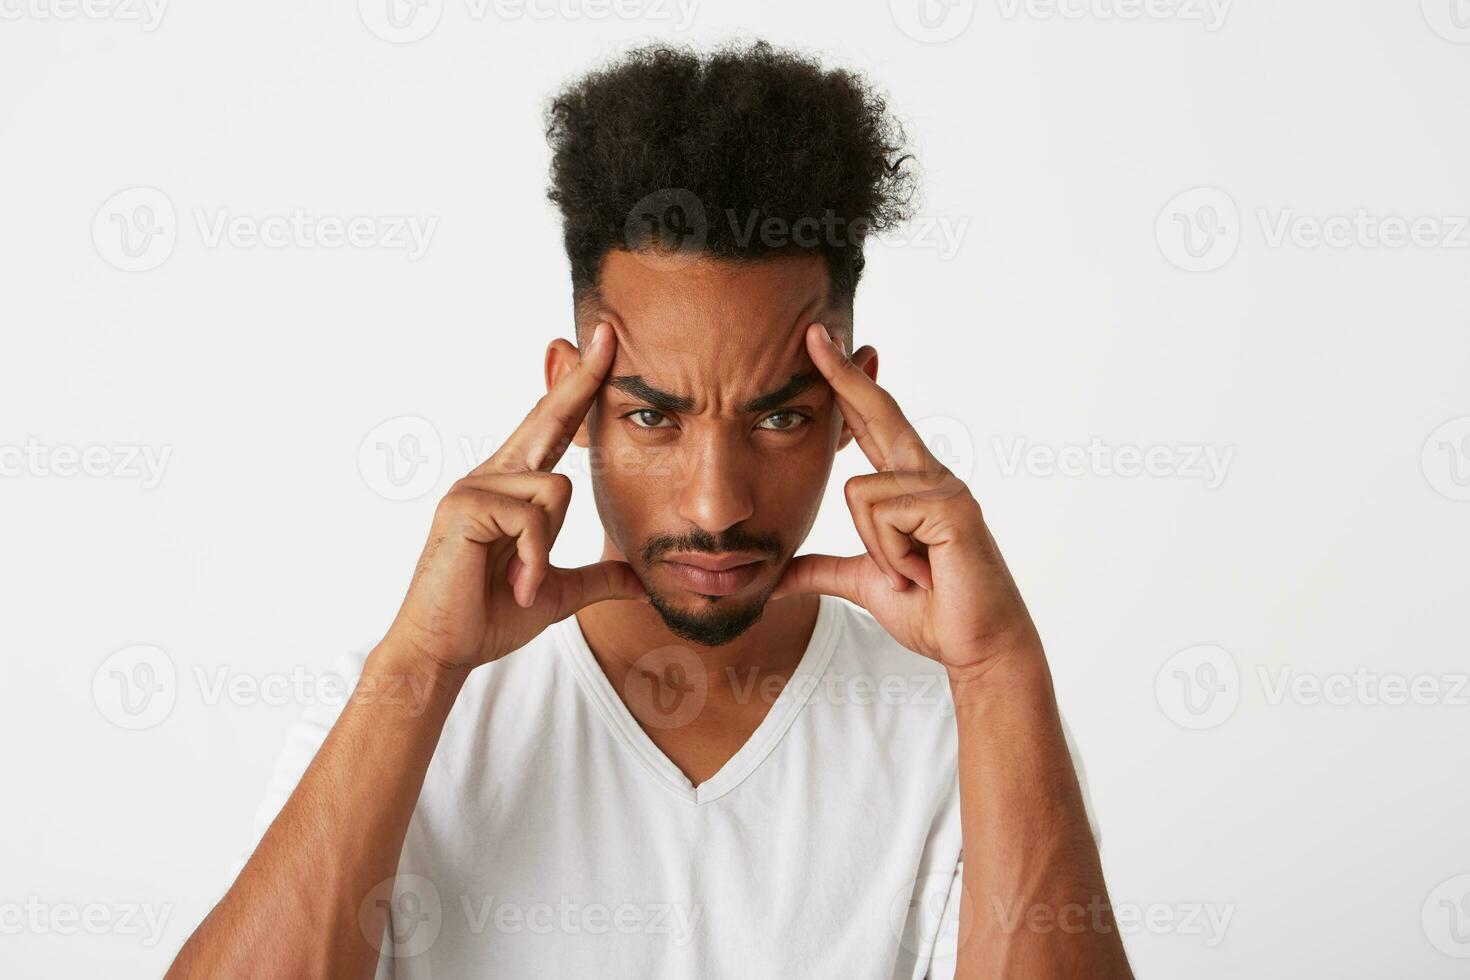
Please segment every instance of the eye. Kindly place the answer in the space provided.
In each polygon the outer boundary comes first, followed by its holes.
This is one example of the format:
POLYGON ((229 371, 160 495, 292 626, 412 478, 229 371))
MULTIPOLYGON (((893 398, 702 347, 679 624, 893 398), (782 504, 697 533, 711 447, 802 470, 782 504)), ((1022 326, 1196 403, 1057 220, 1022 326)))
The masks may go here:
POLYGON ((653 429, 670 427, 657 424, 659 420, 668 421, 667 417, 655 410, 649 409, 637 409, 622 416, 622 418, 632 420, 635 427, 642 429, 653 429), (651 423, 646 422, 649 415, 655 420, 651 423))
POLYGON ((758 427, 764 428, 768 431, 788 432, 798 430, 810 421, 810 417, 802 413, 791 410, 785 410, 766 417, 758 427), (769 426, 765 424, 776 420, 778 424, 769 426))

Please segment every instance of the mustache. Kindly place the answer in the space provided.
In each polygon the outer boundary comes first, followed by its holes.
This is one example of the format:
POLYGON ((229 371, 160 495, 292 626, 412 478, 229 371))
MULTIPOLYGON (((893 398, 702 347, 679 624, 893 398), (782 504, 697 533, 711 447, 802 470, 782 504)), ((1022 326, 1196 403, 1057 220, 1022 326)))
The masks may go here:
POLYGON ((699 528, 695 528, 687 532, 676 535, 656 535, 649 538, 641 548, 641 558, 645 565, 651 564, 663 554, 675 551, 716 553, 733 552, 754 552, 768 555, 774 559, 779 559, 782 553, 780 540, 773 536, 755 534, 738 528, 731 528, 717 535, 699 528))

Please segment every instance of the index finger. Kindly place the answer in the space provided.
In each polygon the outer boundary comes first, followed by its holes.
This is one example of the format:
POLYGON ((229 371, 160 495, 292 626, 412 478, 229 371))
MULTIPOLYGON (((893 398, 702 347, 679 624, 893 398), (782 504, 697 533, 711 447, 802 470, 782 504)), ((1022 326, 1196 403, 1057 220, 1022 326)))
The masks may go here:
POLYGON ((578 365, 563 375, 541 399, 501 447, 472 473, 533 471, 550 472, 565 452, 586 415, 613 361, 616 348, 614 332, 608 323, 600 322, 596 326, 578 365))
POLYGON ((878 470, 929 471, 942 466, 930 451, 891 395, 848 358, 840 346, 832 339, 823 325, 816 323, 807 328, 807 347, 813 362, 832 387, 845 420, 863 452, 878 470))

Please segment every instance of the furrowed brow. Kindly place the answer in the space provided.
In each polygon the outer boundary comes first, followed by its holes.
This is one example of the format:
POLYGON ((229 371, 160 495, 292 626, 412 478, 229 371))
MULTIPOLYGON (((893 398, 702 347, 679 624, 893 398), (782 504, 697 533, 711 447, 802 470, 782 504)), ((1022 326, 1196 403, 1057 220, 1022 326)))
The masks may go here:
MULTIPOLYGON (((614 376, 607 383, 661 411, 680 412, 689 411, 693 405, 692 397, 678 395, 658 389, 645 381, 640 375, 627 376, 614 376)), ((779 388, 743 403, 739 409, 742 413, 758 412, 781 406, 814 385, 821 377, 819 372, 811 371, 792 375, 790 379, 779 388)))
POLYGON ((629 395, 647 403, 659 410, 673 412, 681 412, 691 410, 694 400, 688 396, 679 396, 654 387, 646 382, 640 375, 633 376, 616 376, 609 379, 608 383, 629 395))
POLYGON ((812 371, 795 374, 780 388, 751 400, 740 406, 740 411, 745 413, 763 411, 781 406, 812 386, 821 377, 818 372, 812 371))

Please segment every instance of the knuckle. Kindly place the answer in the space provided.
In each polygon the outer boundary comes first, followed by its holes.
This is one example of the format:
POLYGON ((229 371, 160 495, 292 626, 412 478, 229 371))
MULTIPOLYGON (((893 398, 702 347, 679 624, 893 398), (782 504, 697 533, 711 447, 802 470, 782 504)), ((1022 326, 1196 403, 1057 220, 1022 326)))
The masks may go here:
POLYGON ((573 492, 573 482, 568 475, 560 473, 547 473, 544 480, 555 501, 561 503, 569 500, 573 492))
POLYGON ((975 521, 983 523, 984 519, 983 511, 979 502, 972 494, 967 492, 956 496, 964 512, 970 514, 975 521))
POLYGON ((473 494, 479 487, 475 478, 467 475, 455 481, 446 493, 445 498, 456 497, 462 498, 473 494))
POLYGON ((456 514, 465 508, 472 493, 468 488, 456 483, 441 499, 436 508, 436 514, 456 514))

